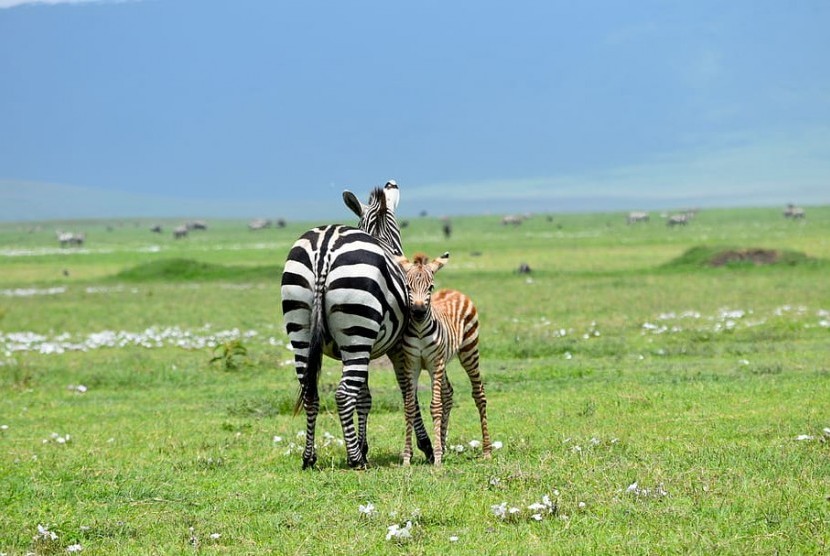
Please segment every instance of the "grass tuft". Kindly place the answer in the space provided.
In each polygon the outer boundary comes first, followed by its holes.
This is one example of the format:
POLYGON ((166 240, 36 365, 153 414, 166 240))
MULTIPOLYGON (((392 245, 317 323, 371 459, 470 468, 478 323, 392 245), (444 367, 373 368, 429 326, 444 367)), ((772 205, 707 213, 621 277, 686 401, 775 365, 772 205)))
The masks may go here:
POLYGON ((258 266, 254 267, 223 265, 182 258, 175 258, 144 263, 121 271, 114 276, 116 280, 124 282, 154 282, 207 281, 228 281, 275 280, 280 276, 281 266, 258 266))

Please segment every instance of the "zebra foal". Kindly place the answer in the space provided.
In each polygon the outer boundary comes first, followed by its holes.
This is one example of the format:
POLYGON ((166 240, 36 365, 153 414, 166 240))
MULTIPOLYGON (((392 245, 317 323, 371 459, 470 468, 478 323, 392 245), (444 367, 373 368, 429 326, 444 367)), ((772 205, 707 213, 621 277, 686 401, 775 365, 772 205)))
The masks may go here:
POLYGON ((403 378, 398 378, 404 397, 406 427, 403 465, 410 465, 412 453, 411 436, 414 428, 421 447, 427 433, 421 420, 416 391, 421 369, 426 368, 431 376, 431 400, 430 407, 434 431, 434 464, 440 466, 446 441, 449 417, 452 406, 453 389, 446 374, 446 364, 457 355, 472 384, 472 395, 479 413, 482 435, 484 456, 490 458, 491 444, 487 423, 485 394, 479 369, 478 318, 476 307, 470 298, 456 290, 442 289, 434 293, 434 274, 447 263, 449 252, 430 262, 426 255, 419 253, 411 261, 399 256, 398 261, 405 273, 409 292, 410 319, 403 336, 402 344, 406 363, 403 378))
POLYGON ((407 303, 404 274, 396 259, 402 252, 400 230, 394 214, 399 200, 399 192, 396 182, 390 180, 384 187, 373 190, 368 205, 363 205, 349 190, 343 193, 344 203, 360 218, 358 228, 342 225, 321 226, 307 231, 294 244, 287 257, 281 283, 282 307, 286 329, 294 354, 295 366, 300 388, 295 413, 304 407, 306 414, 306 443, 303 455, 303 469, 313 467, 317 458, 314 444, 316 420, 319 409, 318 382, 323 354, 343 362, 342 377, 336 390, 335 397, 347 452, 347 461, 350 467, 365 467, 367 451, 366 424, 371 405, 368 377, 369 361, 389 352, 397 373, 402 372, 403 358, 395 352, 406 323, 407 303), (354 426, 354 413, 358 415, 358 432, 354 426))

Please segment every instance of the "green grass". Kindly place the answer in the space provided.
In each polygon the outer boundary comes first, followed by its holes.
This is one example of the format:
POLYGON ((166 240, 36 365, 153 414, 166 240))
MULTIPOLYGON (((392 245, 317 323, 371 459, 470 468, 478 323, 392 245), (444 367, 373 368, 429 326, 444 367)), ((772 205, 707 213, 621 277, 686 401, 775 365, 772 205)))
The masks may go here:
MULTIPOLYGON (((219 222, 183 241, 149 233, 147 223, 86 222, 59 226, 87 231, 84 251, 56 250, 52 222, 31 233, 28 225, 0 224, 0 426, 0 524, 0 552, 59 554, 79 542, 85 554, 205 553, 210 554, 408 554, 827 553, 830 548, 830 444, 822 429, 829 426, 830 281, 825 276, 830 253, 830 207, 811 207, 806 222, 788 222, 774 209, 703 210, 687 228, 669 230, 657 216, 643 226, 627 226, 622 214, 539 215, 514 228, 501 227, 499 215, 453 219, 453 238, 443 239, 439 219, 413 219, 403 233, 407 253, 452 251, 450 263, 438 276, 439 286, 462 289, 476 301, 482 319, 481 344, 491 435, 504 445, 487 461, 475 450, 447 454, 443 469, 426 466, 418 453, 410 469, 399 466, 404 427, 400 396, 387 359, 373 362, 371 380, 374 405, 369 424, 370 468, 360 473, 347 469, 332 395, 341 371, 333 360, 323 362, 318 470, 302 472, 297 434, 305 420, 292 415, 297 386, 279 310, 279 270, 294 238, 314 223, 291 223, 288 228, 250 233, 243 222, 219 222), (26 332, 88 348, 55 353, 11 350, 10 334, 26 332), (720 253, 758 248, 782 253, 777 264, 708 265, 720 253), (161 347, 91 347, 107 330, 160 338, 161 347), (209 362, 223 351, 192 341, 226 342, 230 333, 246 351, 236 365, 209 362), (547 494, 557 503, 557 512, 536 523, 527 507, 547 494), (386 540, 387 526, 413 521, 411 540, 386 540), (490 507, 504 502, 521 510, 514 519, 498 519, 490 507), (34 540, 39 523, 58 535, 58 540, 34 540), (524 261, 534 270, 528 277, 514 271, 524 261), (29 296, 12 295, 18 287, 41 291, 29 296), (369 501, 378 511, 371 516, 358 512, 369 501), (59 444, 51 433, 71 439, 59 444)), ((449 372, 457 393, 448 441, 466 446, 481 433, 466 377, 455 362, 449 372)))

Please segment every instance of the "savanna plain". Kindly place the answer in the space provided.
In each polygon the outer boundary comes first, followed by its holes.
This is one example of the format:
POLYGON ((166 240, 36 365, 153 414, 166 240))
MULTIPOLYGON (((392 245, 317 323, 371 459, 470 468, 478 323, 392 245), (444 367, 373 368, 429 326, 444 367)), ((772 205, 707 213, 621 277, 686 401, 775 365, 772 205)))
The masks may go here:
MULTIPOLYGON (((444 237, 439 217, 410 218, 402 236, 407 253, 452 254, 436 285, 463 290, 478 304, 481 348, 491 436, 499 447, 488 461, 481 454, 478 418, 466 376, 456 361, 447 370, 456 392, 444 465, 435 469, 417 452, 410 467, 401 466, 404 426, 401 398, 388 359, 378 359, 370 367, 369 469, 349 470, 332 394, 341 372, 334 360, 324 360, 317 469, 301 471, 304 417, 292 415, 298 387, 280 311, 279 281, 283 262, 296 236, 317 222, 288 222, 286 227, 249 231, 243 221, 210 221, 208 229, 174 241, 171 220, 155 235, 148 221, 0 223, 0 554, 87 554, 828 554, 830 541, 830 207, 808 207, 806 220, 786 220, 777 208, 703 209, 685 226, 670 227, 654 212, 649 222, 627 225, 624 214, 538 214, 506 227, 497 215, 453 218, 451 238, 444 237), (60 248, 54 229, 85 231, 84 246, 60 248), (523 262, 532 272, 516 272, 523 262)), ((342 222, 355 224, 345 207, 342 222)))

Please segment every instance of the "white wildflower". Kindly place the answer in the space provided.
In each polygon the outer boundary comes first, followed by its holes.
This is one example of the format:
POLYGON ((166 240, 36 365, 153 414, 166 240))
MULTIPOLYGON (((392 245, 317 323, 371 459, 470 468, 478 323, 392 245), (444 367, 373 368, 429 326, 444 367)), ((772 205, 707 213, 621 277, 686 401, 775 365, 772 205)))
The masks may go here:
POLYGON ((502 502, 501 504, 493 505, 491 506, 491 510, 495 516, 502 519, 506 516, 507 512, 507 502, 502 502))
POLYGON ((450 542, 457 542, 459 539, 459 537, 457 536, 450 536, 449 538, 450 542))
POLYGON ((638 482, 636 481, 627 487, 626 492, 633 493, 637 493, 638 491, 638 482))
POLYGON ((492 444, 492 448, 496 450, 498 450, 502 448, 503 447, 503 443, 500 441, 494 441, 492 444))
POLYGON ((67 545, 66 551, 70 553, 82 552, 83 548, 81 544, 73 544, 68 546, 67 545))
POLYGON ((542 515, 537 513, 532 515, 531 518, 537 521, 541 521, 543 519, 542 515))
POLYGON ((449 446, 450 450, 454 451, 457 453, 462 453, 465 449, 463 445, 459 444, 460 445, 453 445, 449 446))
POLYGON ((366 505, 359 505, 359 512, 364 515, 371 516, 377 513, 375 507, 372 503, 367 501, 366 505))
POLYGON ((409 520, 404 527, 401 527, 397 524, 395 524, 388 526, 388 531, 386 536, 386 540, 393 540, 391 539, 403 540, 411 538, 412 524, 409 520))
POLYGON ((501 479, 498 477, 492 477, 489 482, 490 485, 495 487, 500 485, 501 479))
POLYGON ((38 540, 45 541, 58 540, 58 535, 51 531, 45 526, 38 524, 37 527, 38 532, 37 535, 33 536, 33 540, 38 541, 38 540))
POLYGON ((472 440, 467 444, 469 445, 471 449, 476 449, 480 447, 481 446, 481 442, 477 440, 472 440))
POLYGON ((213 533, 208 536, 213 540, 217 540, 222 537, 220 533, 213 533))
POLYGON ((796 437, 797 442, 798 441, 805 441, 814 440, 815 437, 812 435, 803 434, 796 437))
POLYGON ((581 509, 585 509, 586 507, 586 503, 582 501, 581 500, 578 504, 578 508, 581 509))

